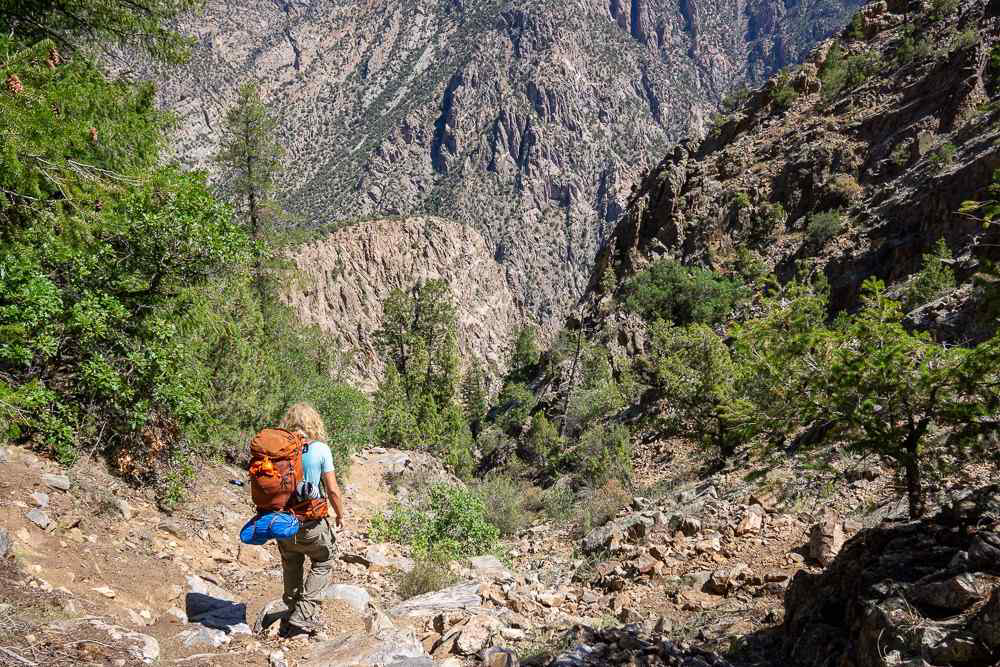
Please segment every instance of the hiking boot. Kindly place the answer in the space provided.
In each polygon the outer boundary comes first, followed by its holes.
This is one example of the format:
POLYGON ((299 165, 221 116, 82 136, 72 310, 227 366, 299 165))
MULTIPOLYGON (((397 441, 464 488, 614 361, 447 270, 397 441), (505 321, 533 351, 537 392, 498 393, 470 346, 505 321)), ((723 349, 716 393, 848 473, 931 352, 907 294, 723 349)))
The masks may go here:
POLYGON ((280 637, 286 639, 309 638, 315 638, 321 634, 322 628, 315 624, 307 623, 296 624, 283 620, 278 633, 280 637))

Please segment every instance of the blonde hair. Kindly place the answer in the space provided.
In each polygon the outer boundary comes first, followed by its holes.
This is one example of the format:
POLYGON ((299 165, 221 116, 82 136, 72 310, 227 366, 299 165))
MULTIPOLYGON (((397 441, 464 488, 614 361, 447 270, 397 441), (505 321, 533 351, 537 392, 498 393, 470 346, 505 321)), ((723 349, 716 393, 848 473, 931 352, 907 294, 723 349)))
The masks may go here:
POLYGON ((326 429, 322 418, 316 410, 309 403, 300 402, 289 407, 280 423, 280 427, 288 431, 302 431, 309 438, 315 441, 325 441, 327 437, 326 429))

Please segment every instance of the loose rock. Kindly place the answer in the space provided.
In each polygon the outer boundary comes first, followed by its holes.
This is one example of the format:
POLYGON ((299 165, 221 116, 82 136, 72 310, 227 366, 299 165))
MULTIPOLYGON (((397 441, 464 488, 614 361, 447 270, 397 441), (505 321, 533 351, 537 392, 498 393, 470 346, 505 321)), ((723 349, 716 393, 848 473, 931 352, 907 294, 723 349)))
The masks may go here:
POLYGON ((33 509, 27 512, 26 511, 26 516, 30 521, 43 530, 46 530, 52 523, 50 519, 46 513, 39 509, 33 509))
POLYGON ((42 477, 42 481, 47 485, 53 488, 63 491, 69 491, 71 487, 71 483, 69 479, 66 475, 52 474, 44 474, 42 477))
POLYGON ((825 567, 831 564, 843 546, 845 538, 840 517, 837 513, 828 509, 823 515, 822 520, 812 528, 810 540, 810 553, 813 559, 825 567))

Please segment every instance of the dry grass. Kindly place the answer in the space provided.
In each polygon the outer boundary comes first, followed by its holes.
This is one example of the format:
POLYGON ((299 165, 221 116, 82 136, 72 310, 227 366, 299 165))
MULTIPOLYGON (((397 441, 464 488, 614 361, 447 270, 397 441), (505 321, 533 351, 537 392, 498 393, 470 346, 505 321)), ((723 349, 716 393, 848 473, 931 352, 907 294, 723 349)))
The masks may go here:
POLYGON ((576 511, 574 520, 578 534, 583 535, 595 528, 605 525, 611 520, 623 509, 629 506, 632 500, 632 496, 617 479, 611 479, 598 489, 592 491, 586 495, 576 511))
POLYGON ((115 660, 127 666, 143 664, 129 654, 127 647, 111 640, 102 632, 85 622, 73 624, 66 630, 61 630, 50 624, 56 620, 66 620, 67 616, 62 607, 62 596, 56 593, 46 593, 27 585, 27 577, 17 568, 14 559, 4 557, 0 562, 0 606, 0 626, 0 665, 20 665, 31 664, 59 667, 112 664, 115 660))
POLYGON ((397 593, 403 601, 417 596, 447 588, 457 583, 459 578, 449 569, 447 563, 434 559, 418 560, 411 571, 401 574, 398 579, 397 593))

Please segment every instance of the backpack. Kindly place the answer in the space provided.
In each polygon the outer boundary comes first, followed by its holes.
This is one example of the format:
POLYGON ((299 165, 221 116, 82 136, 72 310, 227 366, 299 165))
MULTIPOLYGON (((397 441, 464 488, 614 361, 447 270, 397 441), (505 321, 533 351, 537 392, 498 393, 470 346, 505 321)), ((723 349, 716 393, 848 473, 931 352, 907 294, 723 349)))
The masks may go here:
POLYGON ((291 512, 298 520, 306 521, 326 518, 328 511, 326 498, 300 499, 295 497, 296 490, 304 478, 302 455, 310 443, 297 433, 275 428, 262 430, 251 440, 251 461, 249 469, 251 494, 259 514, 270 512, 291 512))

